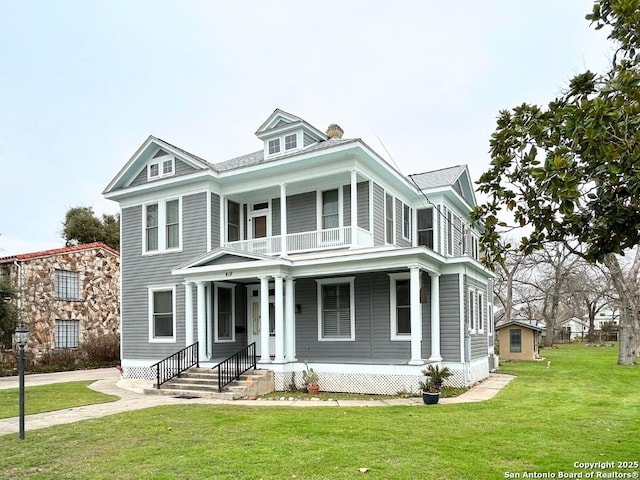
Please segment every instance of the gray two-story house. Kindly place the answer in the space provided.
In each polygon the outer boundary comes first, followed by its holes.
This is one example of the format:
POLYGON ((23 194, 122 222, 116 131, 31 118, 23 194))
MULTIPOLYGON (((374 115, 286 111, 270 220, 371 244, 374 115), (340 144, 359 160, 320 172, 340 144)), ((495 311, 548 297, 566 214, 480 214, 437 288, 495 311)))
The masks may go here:
POLYGON ((416 390, 422 368, 433 361, 454 370, 453 384, 467 385, 487 377, 493 366, 494 333, 491 320, 491 273, 480 264, 476 228, 465 219, 476 202, 467 166, 459 166, 405 177, 359 138, 345 139, 341 128, 332 124, 325 133, 295 115, 276 109, 254 133, 262 143, 260 150, 228 160, 203 159, 150 135, 105 189, 104 196, 121 204, 121 314, 122 362, 125 378, 153 378, 150 365, 197 341, 201 365, 213 365, 255 342, 259 367, 274 371, 276 389, 285 389, 294 378, 300 384, 305 361, 319 373, 321 388, 326 391, 385 393, 416 390))

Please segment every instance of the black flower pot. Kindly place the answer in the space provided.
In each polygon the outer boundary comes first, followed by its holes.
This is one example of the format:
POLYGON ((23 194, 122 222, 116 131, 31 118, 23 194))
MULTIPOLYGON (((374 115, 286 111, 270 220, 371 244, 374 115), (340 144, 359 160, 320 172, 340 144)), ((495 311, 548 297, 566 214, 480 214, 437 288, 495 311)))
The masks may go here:
POLYGON ((424 404, 428 405, 433 404, 437 404, 439 400, 439 393, 431 393, 422 391, 422 396, 424 404))

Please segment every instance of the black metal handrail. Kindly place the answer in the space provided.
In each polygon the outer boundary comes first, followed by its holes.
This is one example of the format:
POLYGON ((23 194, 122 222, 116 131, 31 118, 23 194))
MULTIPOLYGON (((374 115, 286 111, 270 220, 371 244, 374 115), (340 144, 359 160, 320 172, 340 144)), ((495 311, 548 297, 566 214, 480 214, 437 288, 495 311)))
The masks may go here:
POLYGON ((199 367, 199 346, 197 342, 186 347, 151 366, 150 368, 156 368, 156 388, 159 389, 162 384, 173 378, 194 365, 199 367))
POLYGON ((221 392, 224 387, 233 381, 239 379, 241 374, 252 368, 256 368, 256 347, 254 342, 220 363, 214 367, 218 369, 218 391, 221 392))

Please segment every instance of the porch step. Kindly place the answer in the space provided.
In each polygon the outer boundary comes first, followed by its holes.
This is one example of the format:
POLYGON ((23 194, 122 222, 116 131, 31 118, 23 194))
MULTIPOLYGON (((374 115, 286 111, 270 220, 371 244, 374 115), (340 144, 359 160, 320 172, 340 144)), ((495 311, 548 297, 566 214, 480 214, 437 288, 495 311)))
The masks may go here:
POLYGON ((274 391, 274 380, 272 371, 255 369, 250 370, 241 375, 239 380, 234 381, 225 387, 222 392, 218 392, 217 386, 218 376, 217 369, 193 367, 163 384, 160 389, 154 388, 144 390, 145 394, 165 395, 179 397, 188 397, 207 398, 225 400, 234 400, 262 395, 274 391))

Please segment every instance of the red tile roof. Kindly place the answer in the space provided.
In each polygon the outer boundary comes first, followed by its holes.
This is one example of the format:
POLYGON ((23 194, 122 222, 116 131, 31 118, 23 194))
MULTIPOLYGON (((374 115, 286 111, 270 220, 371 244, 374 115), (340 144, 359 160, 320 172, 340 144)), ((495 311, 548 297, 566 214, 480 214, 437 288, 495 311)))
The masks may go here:
POLYGON ((92 242, 94 243, 83 244, 35 252, 22 254, 0 257, 0 262, 5 261, 11 261, 16 260, 21 261, 55 255, 78 251, 94 249, 98 248, 106 250, 116 255, 120 255, 118 251, 101 242, 92 242))

